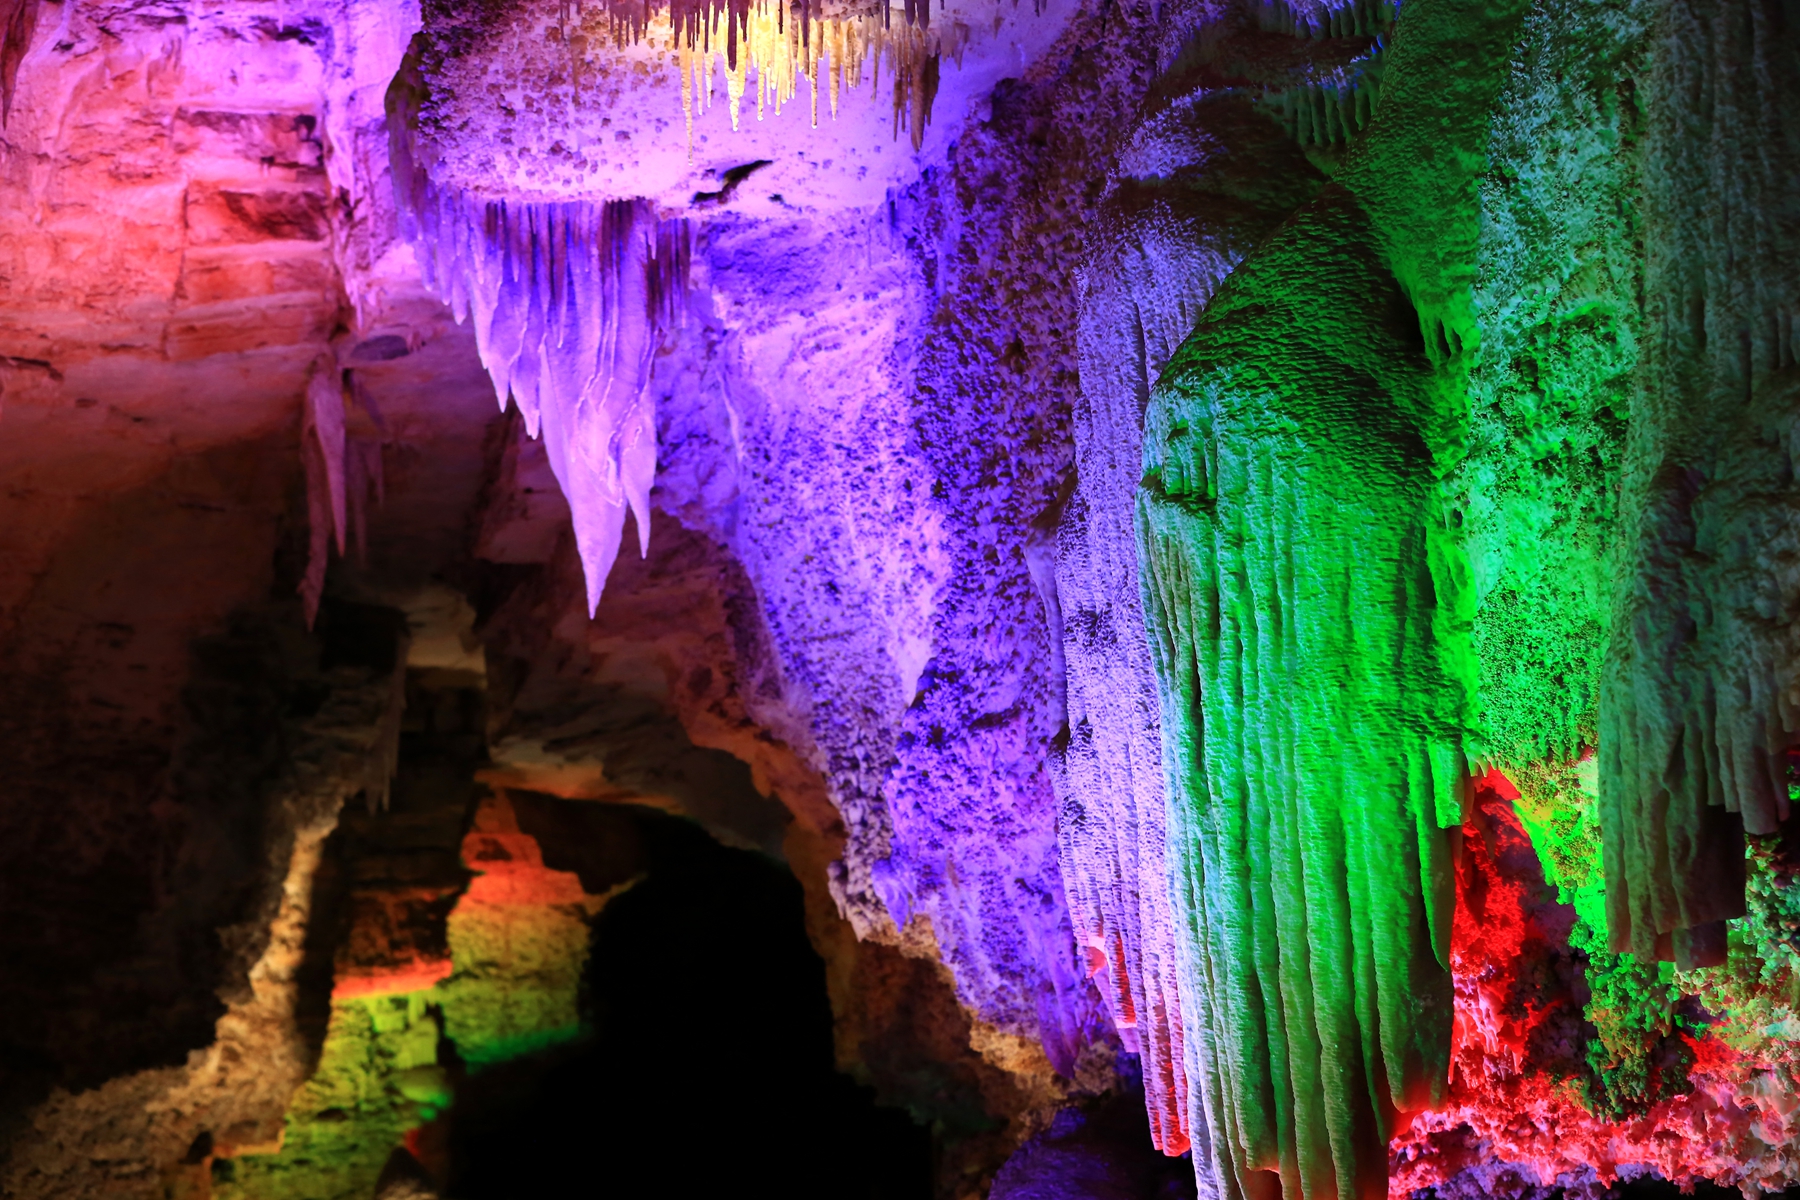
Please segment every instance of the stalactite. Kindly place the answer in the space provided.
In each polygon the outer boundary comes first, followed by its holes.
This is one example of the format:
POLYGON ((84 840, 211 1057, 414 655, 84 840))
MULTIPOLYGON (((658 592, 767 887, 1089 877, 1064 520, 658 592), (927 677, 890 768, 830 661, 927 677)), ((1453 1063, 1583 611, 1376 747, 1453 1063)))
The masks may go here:
MULTIPOLYGON (((1204 932, 1205 887, 1192 887, 1199 855, 1193 788, 1168 784, 1167 810, 1159 793, 1156 810, 1147 810, 1131 754, 1106 744, 1120 739, 1121 680, 1130 670, 1115 646, 1125 637, 1116 630, 1089 622, 1078 609, 1071 621, 1069 774, 1080 805, 1065 802, 1065 875, 1082 881, 1071 889, 1071 909, 1086 934, 1097 982, 1111 998, 1115 1018, 1131 1024, 1127 1036, 1143 1047, 1147 1098, 1158 1143, 1173 1149, 1190 1140, 1202 1186, 1223 1186, 1229 1195, 1246 1185, 1257 1191, 1255 1169, 1285 1170, 1285 1184, 1306 1193, 1373 1190, 1382 1171, 1379 1130, 1398 1101, 1369 1080, 1391 1077, 1416 1108, 1421 1090, 1429 1094, 1436 1073, 1417 1064, 1441 1060, 1450 1007, 1440 961, 1431 965, 1431 931, 1442 933, 1443 873, 1440 869, 1448 833, 1438 833, 1438 820, 1453 825, 1460 819, 1455 803, 1438 804, 1439 795, 1456 793, 1462 781, 1461 746, 1472 700, 1467 663, 1435 671, 1435 677, 1420 686, 1441 701, 1425 722, 1429 733, 1409 748, 1403 741, 1387 748, 1393 756, 1366 771, 1373 781, 1404 774, 1408 758, 1432 766, 1427 779, 1406 784, 1416 790, 1384 811, 1372 800, 1365 824, 1387 832, 1395 820, 1420 834, 1410 875, 1377 866, 1351 864, 1342 869, 1361 873, 1364 891, 1417 906, 1429 919, 1395 924, 1396 937, 1382 950, 1380 972, 1396 974, 1395 963, 1417 971, 1421 983, 1399 1042, 1416 1033, 1421 1050, 1404 1081, 1396 1064, 1348 1055, 1321 1065, 1321 1045, 1334 1044, 1345 1029, 1375 1030, 1377 1023, 1345 991, 1325 986, 1316 990, 1320 1019, 1336 1026, 1321 1032, 1311 1016, 1300 1024, 1311 1031, 1290 1047, 1288 1025, 1264 1023, 1260 1030, 1238 1022, 1246 996, 1209 976, 1211 962, 1223 962, 1204 932), (1277 1108, 1271 1087, 1249 1097, 1254 1115, 1241 1121, 1235 1110, 1244 1074, 1219 1057, 1223 1045, 1239 1065, 1264 1059, 1261 1071, 1279 1073, 1286 1097, 1277 1108), (1310 1060, 1306 1095, 1333 1096, 1338 1108, 1328 1120, 1317 1111, 1296 1108, 1294 1076, 1284 1064, 1293 1051, 1310 1060), (1131 883, 1138 895, 1157 896, 1174 874, 1174 913, 1165 913, 1153 902, 1134 912, 1131 883), (1077 706, 1092 714, 1107 711, 1084 695, 1109 690, 1111 714, 1078 724, 1077 706), (1128 877, 1123 896, 1112 893, 1105 877, 1109 866, 1128 877), (1287 1138, 1287 1160, 1261 1153, 1287 1138), (1104 684, 1084 677, 1103 663, 1108 668, 1104 684), (1155 835, 1155 846, 1144 846, 1144 832, 1155 835), (1171 1014, 1182 1028, 1164 1027, 1171 1014), (1098 760, 1092 766, 1079 761, 1083 754, 1098 760), (1090 629, 1090 645, 1079 644, 1090 629)), ((1246 119, 1229 119, 1231 101, 1212 99, 1204 138, 1173 138, 1167 151, 1135 143, 1120 155, 1120 173, 1141 170, 1147 179, 1219 178, 1196 186, 1220 191, 1220 217, 1241 223, 1229 233, 1215 232, 1217 251, 1233 256, 1251 248, 1267 230, 1313 194, 1318 176, 1299 150, 1320 146, 1344 148, 1365 129, 1374 113, 1373 93, 1383 69, 1386 36, 1393 31, 1394 7, 1379 1, 1340 11, 1319 11, 1304 19, 1292 7, 1267 11, 1260 25, 1296 38, 1350 37, 1368 39, 1364 45, 1344 48, 1349 61, 1322 74, 1310 72, 1288 84, 1274 84, 1254 103, 1263 113, 1252 117, 1249 97, 1241 98, 1246 119), (1265 170, 1260 187, 1235 195, 1233 179, 1239 150, 1265 170), (1278 198, 1266 185, 1270 175, 1294 181, 1278 211, 1256 212, 1278 198), (1253 130, 1267 123, 1275 144, 1261 144, 1253 130)), ((1306 335, 1292 335, 1296 344, 1333 323, 1374 324, 1377 338, 1395 349, 1409 382, 1387 401, 1433 429, 1413 433, 1418 446, 1431 446, 1411 465, 1412 511, 1406 517, 1414 534, 1443 527, 1437 518, 1433 461, 1442 434, 1421 414, 1435 407, 1427 381, 1433 367, 1408 341, 1405 322, 1418 320, 1403 301, 1394 300, 1393 312, 1384 314, 1372 297, 1396 286, 1384 269, 1366 263, 1371 247, 1315 220, 1304 234, 1289 232, 1288 252, 1325 259, 1346 252, 1362 256, 1357 263, 1376 280, 1361 294, 1353 287, 1339 301, 1345 307, 1328 321, 1302 325, 1306 335), (1332 232, 1307 251, 1297 250, 1298 243, 1328 227, 1332 232)), ((1089 391, 1090 383, 1107 386, 1112 375, 1166 339, 1170 349, 1195 326, 1197 304, 1169 304, 1161 292, 1175 290, 1182 271, 1206 270, 1207 254, 1199 247, 1173 247, 1189 210, 1164 206, 1164 196, 1143 185, 1120 193, 1141 229, 1154 230, 1160 262, 1137 289, 1136 320, 1114 318, 1114 326, 1101 337, 1107 348, 1084 356, 1081 380, 1097 421, 1102 397, 1089 391)), ((1410 645, 1427 666, 1446 643, 1458 648, 1468 640, 1461 609, 1436 604, 1440 583, 1446 603, 1466 594, 1440 535, 1434 532, 1410 548, 1416 568, 1420 552, 1428 558, 1433 583, 1410 598, 1412 628, 1395 640, 1410 645), (1422 634, 1415 626, 1422 620, 1434 626, 1422 634)), ((1330 537, 1292 525, 1268 529, 1263 546, 1243 551, 1237 568, 1259 556, 1319 555, 1352 572, 1361 558, 1349 549, 1347 532, 1333 530, 1330 537)), ((1294 938, 1300 938, 1301 956, 1310 953, 1308 920, 1303 916, 1284 927, 1273 920, 1249 932, 1245 953, 1266 963, 1295 957, 1294 938)), ((1239 780, 1245 770, 1262 776, 1258 786, 1280 787, 1268 774, 1281 768, 1257 760, 1248 740, 1210 744, 1208 769, 1239 780)), ((1163 752, 1177 756, 1193 751, 1190 704, 1172 702, 1162 715, 1163 752)), ((1349 707, 1321 713, 1313 736, 1336 743, 1348 739, 1362 742, 1364 731, 1349 707)), ((1364 835, 1355 829, 1313 829, 1306 844, 1318 855, 1345 857, 1364 835)), ((1200 723, 1211 729, 1245 699, 1228 684, 1213 682, 1221 690, 1205 693, 1210 715, 1200 723)), ((1379 556, 1376 577, 1356 583, 1365 589, 1362 602, 1378 608, 1399 569, 1379 556)), ((1090 276, 1089 289, 1104 297, 1136 283, 1130 272, 1109 264, 1090 276)), ((1097 507, 1106 497, 1085 494, 1091 480, 1105 478, 1097 452, 1081 455, 1084 498, 1097 507)), ((1113 417, 1109 434, 1114 454, 1127 439, 1135 447, 1136 423, 1113 417)), ((1230 883, 1211 895, 1214 922, 1230 922, 1230 883)), ((1105 568, 1097 541, 1090 536, 1085 565, 1089 571, 1105 568)), ((1284 702, 1266 695, 1249 703, 1265 718, 1284 702)), ((1288 979, 1290 996, 1314 996, 1309 978, 1288 979)), ((1163 620, 1157 605, 1146 600, 1144 617, 1154 631, 1163 620)), ((1308 381, 1303 361, 1296 374, 1308 389, 1324 386, 1329 373, 1308 381)), ((1370 330, 1353 328, 1342 334, 1347 342, 1368 342, 1370 330)), ((1207 200, 1183 195, 1203 221, 1210 206, 1207 200)), ((1091 508, 1081 511, 1083 519, 1098 529, 1107 518, 1091 508)), ((1143 580, 1147 596, 1156 584, 1155 571, 1146 558, 1143 580)), ((1135 461, 1127 471, 1127 496, 1142 474, 1135 461)), ((1268 342, 1269 357, 1279 358, 1283 333, 1268 342)), ((1212 863, 1213 877, 1232 870, 1231 863, 1212 863)), ((1155 436, 1146 434, 1145 454, 1156 455, 1155 436)), ((1404 988, 1389 991, 1389 1004, 1399 1004, 1404 988)), ((1195 682, 1187 693, 1190 701, 1206 688, 1195 682)), ((1239 899, 1246 899, 1253 888, 1242 879, 1239 899)), ((1273 887, 1274 869, 1266 866, 1265 886, 1273 887)), ((1299 836, 1291 829, 1284 835, 1291 849, 1299 836)), ((1315 913, 1312 920, 1329 924, 1330 913, 1315 913)), ((1332 936, 1356 937, 1339 924, 1332 936)), ((1272 976, 1264 981, 1275 996, 1277 980, 1272 976)), ((1272 892, 1262 898, 1265 911, 1273 901, 1272 892)), ((1143 670, 1150 674, 1148 647, 1143 670)), ((1425 203, 1441 202, 1441 191, 1425 203)))
POLYGON ((322 595, 331 546, 342 557, 352 545, 361 559, 367 556, 367 508, 371 499, 379 504, 386 496, 382 462, 383 422, 372 398, 350 372, 342 369, 334 353, 318 355, 311 368, 303 403, 301 452, 308 497, 309 543, 307 564, 299 588, 309 629, 315 619, 322 595), (352 431, 345 401, 347 391, 375 428, 373 433, 352 431))
POLYGON ((1468 780, 1464 746, 1474 705, 1465 683, 1467 580, 1450 550, 1422 421, 1432 372, 1405 325, 1412 313, 1370 242, 1368 217, 1346 193, 1335 190, 1291 221, 1227 280, 1151 395, 1138 519, 1147 626, 1160 684, 1174 902, 1187 936, 1183 1006, 1198 1015, 1187 1032, 1190 1072, 1211 1130, 1216 1173, 1230 1195, 1268 1195, 1255 1172, 1274 1171, 1287 1198, 1384 1197, 1392 1116, 1433 1104, 1444 1090, 1451 1005, 1447 952, 1452 904, 1452 850, 1468 780))
POLYGON ((1281 90, 1266 90, 1261 100, 1268 111, 1301 146, 1343 146, 1359 134, 1370 120, 1379 97, 1379 81, 1377 72, 1359 72, 1346 80, 1304 84, 1281 90))
POLYGON ((1254 0, 1250 7, 1259 27, 1264 31, 1317 39, 1336 37, 1375 37, 1390 30, 1401 6, 1393 0, 1350 0, 1349 4, 1328 0, 1254 0))
POLYGON ((1386 39, 1391 36, 1398 9, 1386 0, 1363 0, 1345 8, 1305 13, 1282 4, 1258 8, 1259 24, 1270 31, 1306 38, 1370 38, 1372 43, 1349 61, 1321 75, 1310 75, 1284 86, 1264 87, 1259 103, 1302 147, 1344 146, 1362 132, 1371 118, 1379 99, 1386 39))
POLYGON ((1793 263, 1800 252, 1800 128, 1790 117, 1800 99, 1800 37, 1777 9, 1711 0, 1671 0, 1662 7, 1646 96, 1648 124, 1644 155, 1645 336, 1621 495, 1637 543, 1615 588, 1613 631, 1601 691, 1601 807, 1611 947, 1692 965, 1723 961, 1723 920, 1744 914, 1743 834, 1772 834, 1789 813, 1784 751, 1800 732, 1800 565, 1800 383, 1782 339, 1782 317, 1800 303, 1793 263))
POLYGON ((1187 927, 1181 1007, 1189 1016, 1189 1074, 1212 1139, 1217 1179, 1229 1194, 1269 1195, 1271 1170, 1287 1199, 1385 1195, 1392 1119, 1441 1100, 1449 1051, 1451 867, 1480 719, 1473 641, 1474 580, 1444 478, 1467 444, 1467 366, 1478 343, 1472 309, 1480 163, 1523 5, 1468 6, 1414 0, 1384 54, 1383 100, 1324 195, 1285 224, 1227 279, 1154 393, 1146 417, 1138 520, 1147 625, 1161 692, 1174 906, 1187 927))
POLYGON ((812 125, 818 125, 818 92, 828 90, 831 116, 836 117, 841 89, 860 87, 866 65, 875 86, 884 70, 892 80, 896 135, 904 127, 917 149, 929 120, 942 55, 960 58, 970 32, 964 23, 930 24, 928 4, 907 7, 904 20, 893 22, 885 6, 828 16, 805 3, 792 10, 783 0, 669 1, 665 8, 629 0, 579 13, 563 12, 563 37, 569 44, 626 46, 649 42, 675 48, 687 139, 691 151, 693 114, 709 105, 716 57, 723 62, 732 127, 738 128, 745 95, 754 95, 758 121, 769 107, 777 114, 797 96, 802 79, 809 84, 812 125))
POLYGON ((18 70, 35 34, 39 0, 0 0, 0 129, 9 123, 18 70))
POLYGON ((484 200, 426 185, 413 189, 415 232, 427 280, 449 304, 457 321, 472 320, 478 351, 503 409, 510 398, 518 404, 531 437, 543 436, 553 470, 570 504, 578 549, 583 560, 590 612, 596 607, 617 552, 627 508, 635 516, 641 553, 647 554, 650 527, 649 494, 656 466, 655 408, 649 387, 652 358, 684 310, 690 251, 689 225, 682 219, 660 220, 646 201, 543 203, 484 200))

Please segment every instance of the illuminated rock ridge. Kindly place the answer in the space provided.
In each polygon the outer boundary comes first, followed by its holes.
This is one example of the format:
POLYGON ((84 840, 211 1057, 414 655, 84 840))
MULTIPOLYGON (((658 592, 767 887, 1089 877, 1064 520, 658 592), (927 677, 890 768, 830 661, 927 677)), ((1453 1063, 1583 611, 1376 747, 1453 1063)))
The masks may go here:
POLYGON ((1219 1200, 1586 1195, 1664 1181, 1779 1191, 1800 1182, 1800 414, 1800 10, 1787 0, 921 0, 889 8, 832 1, 0 0, 0 734, 17 759, 0 791, 0 1191, 8 1196, 499 1196, 603 1159, 620 1194, 713 1194, 779 1180, 791 1195, 1197 1195, 1219 1200))

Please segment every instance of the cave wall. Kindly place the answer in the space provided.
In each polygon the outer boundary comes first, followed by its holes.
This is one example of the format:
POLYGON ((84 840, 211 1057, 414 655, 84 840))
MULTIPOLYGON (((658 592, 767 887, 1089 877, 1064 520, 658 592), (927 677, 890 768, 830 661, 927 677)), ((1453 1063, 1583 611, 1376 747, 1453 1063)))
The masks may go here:
MULTIPOLYGON (((1692 203, 1708 213, 1672 227, 1721 229, 1722 212, 1779 211, 1722 200, 1757 186, 1773 159, 1733 157, 1784 86, 1747 65, 1788 51, 1775 19, 1741 14, 1717 30, 1674 7, 1585 11, 1575 26, 1548 11, 1411 7, 1385 49, 1380 104, 1324 194, 1253 253, 1220 290, 1150 400, 1140 522, 1162 678, 1174 821, 1190 820, 1199 846, 1175 881, 1176 913, 1191 904, 1199 936, 1186 1022, 1210 1033, 1188 1061, 1222 1082, 1209 1098, 1222 1180, 1254 1191, 1254 1169, 1280 1170, 1285 1190, 1384 1190, 1406 1179, 1499 1189, 1496 1159, 1533 1186, 1604 1186, 1622 1169, 1781 1186, 1786 1176, 1736 1131, 1768 1119, 1737 1078, 1781 1068, 1775 1044, 1727 1031, 1780 994, 1787 955, 1742 914, 1780 892, 1776 844, 1742 836, 1785 820, 1786 772, 1784 724, 1774 689, 1751 682, 1779 652, 1733 634, 1730 602, 1691 603, 1748 560, 1701 549, 1689 509, 1739 503, 1730 469, 1672 466, 1716 443, 1697 433, 1659 442, 1668 387, 1646 345, 1669 338, 1687 354, 1708 344, 1702 303, 1680 333, 1650 265, 1758 261, 1753 219, 1723 255, 1691 242, 1659 261, 1660 215, 1692 203), (1422 860, 1438 826, 1495 854, 1495 828, 1430 777, 1432 753, 1404 749, 1422 733, 1520 781, 1519 809, 1567 908, 1534 928, 1549 944, 1519 964, 1457 956, 1447 855, 1413 877, 1410 848, 1366 849, 1418 819, 1422 860), (1425 786, 1412 811, 1342 828, 1283 797, 1303 778, 1353 816, 1372 782, 1385 804, 1425 786), (1719 637, 1737 646, 1727 702, 1684 672, 1719 637), (1724 56, 1757 98, 1723 103, 1697 63, 1724 56), (1447 1156, 1360 1127, 1390 1105, 1447 1156), (1410 1050, 1400 1035, 1419 1015, 1392 1006, 1455 984, 1410 1050), (1233 946, 1279 945, 1246 989, 1233 946), (1394 915, 1384 887, 1419 897, 1430 919, 1394 915), (1669 192, 1679 164, 1706 159, 1712 175, 1669 192), (1554 1079, 1583 1098, 1565 1109, 1536 1090, 1554 1079), (1557 1026, 1557 995, 1583 1011, 1586 1029, 1557 1026), (1562 941, 1580 957, 1581 982, 1562 986, 1562 941), (1391 707, 1363 687, 1426 688, 1391 707), (1432 942, 1437 964, 1390 993, 1432 942), (1653 1115, 1638 1143, 1624 1132, 1632 1115, 1653 1115), (1629 483, 1662 470, 1666 492, 1629 483), (1686 704, 1702 716, 1648 718, 1686 704), (1411 919, 1410 946, 1386 940, 1411 919), (1436 1094, 1405 1095, 1410 1075, 1436 1094)), ((1739 418, 1759 371, 1779 378, 1779 322, 1743 318, 1732 402, 1702 402, 1697 383, 1678 390, 1708 421, 1767 420, 1757 463, 1785 479, 1776 418, 1739 418)), ((1778 589, 1785 534, 1767 525, 1750 578, 1778 589)), ((1456 921, 1484 919, 1467 852, 1456 921)), ((1763 593, 1764 630, 1786 628, 1773 593, 1763 593)), ((1529 862, 1508 886, 1531 888, 1529 862)))
POLYGON ((0 607, 7 677, 3 721, 19 759, 6 784, 6 902, 18 969, 7 972, 7 1026, 16 1036, 7 1083, 28 1093, 50 1082, 91 1086, 121 1071, 173 1063, 211 1039, 219 972, 245 971, 261 949, 221 945, 217 930, 258 916, 270 824, 257 803, 280 768, 274 744, 251 740, 289 715, 294 647, 279 611, 228 621, 266 600, 296 478, 287 449, 290 410, 286 387, 335 324, 341 299, 330 238, 331 187, 321 162, 328 50, 257 9, 224 7, 185 21, 137 12, 107 14, 73 5, 38 5, 30 47, 8 34, 9 109, 4 152, 4 432, 6 549, 0 607))

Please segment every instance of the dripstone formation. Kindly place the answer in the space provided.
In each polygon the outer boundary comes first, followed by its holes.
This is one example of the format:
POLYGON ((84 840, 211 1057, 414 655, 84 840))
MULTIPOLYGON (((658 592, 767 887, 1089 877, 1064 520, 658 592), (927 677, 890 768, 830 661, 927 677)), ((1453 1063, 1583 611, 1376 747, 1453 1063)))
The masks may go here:
POLYGON ((1534 1196, 1800 1184, 1800 844, 1791 822, 1800 727, 1800 126, 1800 10, 1785 0, 1133 0, 778 2, 0 0, 0 736, 0 1194, 22 1197, 496 1197, 520 1194, 1283 1198, 1534 1196))

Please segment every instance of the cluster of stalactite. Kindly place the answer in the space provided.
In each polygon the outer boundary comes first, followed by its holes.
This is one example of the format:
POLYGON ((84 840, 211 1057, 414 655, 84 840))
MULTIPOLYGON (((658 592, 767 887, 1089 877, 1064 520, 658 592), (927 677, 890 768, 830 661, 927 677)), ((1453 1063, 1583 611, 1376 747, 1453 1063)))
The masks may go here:
POLYGON ((1360 72, 1344 80, 1307 84, 1266 94, 1264 104, 1296 141, 1303 145, 1344 146, 1357 136, 1369 122, 1379 94, 1379 77, 1373 72, 1360 72))
POLYGON ((650 529, 649 493, 656 470, 655 404, 649 388, 653 356, 685 311, 692 234, 685 218, 662 219, 647 201, 539 203, 480 199, 418 180, 403 199, 428 282, 444 297, 458 321, 472 321, 479 355, 494 384, 499 405, 516 402, 531 437, 542 436, 553 471, 571 508, 576 544, 583 562, 590 612, 597 605, 621 539, 627 508, 635 517, 641 553, 647 554, 650 529))
POLYGON ((1744 914, 1744 833, 1773 834, 1790 813, 1784 751, 1800 731, 1796 618, 1800 618, 1800 387, 1794 346, 1800 287, 1791 266, 1800 247, 1800 133, 1789 115, 1800 98, 1800 37, 1779 8, 1711 0, 1669 0, 1645 91, 1647 120, 1642 176, 1645 327, 1622 491, 1634 553, 1618 584, 1601 696, 1600 789, 1610 937, 1613 949, 1690 966, 1724 961, 1724 920, 1744 914))
POLYGON ((970 31, 957 22, 930 23, 930 0, 908 1, 899 13, 885 4, 837 9, 808 2, 793 7, 779 0, 668 0, 667 6, 616 0, 583 12, 578 4, 563 3, 557 34, 569 48, 576 79, 588 48, 605 44, 617 48, 648 43, 676 51, 688 142, 691 147, 694 114, 710 105, 715 67, 723 63, 732 127, 738 128, 745 93, 753 86, 758 120, 768 106, 777 114, 798 95, 802 81, 807 82, 813 127, 818 125, 820 92, 826 92, 831 116, 836 117, 842 93, 861 87, 865 74, 876 89, 884 75, 891 79, 895 136, 904 129, 917 150, 928 124, 942 55, 959 56, 970 31))
POLYGON ((1313 39, 1367 39, 1366 48, 1342 65, 1281 86, 1265 86, 1259 103, 1300 146, 1345 147, 1368 125, 1379 99, 1385 41, 1391 35, 1398 8, 1388 0, 1358 0, 1347 7, 1304 10, 1281 5, 1262 5, 1257 10, 1257 23, 1262 30, 1313 39))
MULTIPOLYGON (((1377 40, 1355 70, 1264 89, 1254 104, 1293 148, 1344 147, 1337 181, 1318 201, 1283 196, 1241 245, 1166 194, 1175 149, 1119 164, 1082 315, 1081 481, 1063 533, 1064 567, 1111 596, 1142 587, 1142 612, 1069 594, 1069 792, 1059 836, 1076 931, 1125 1043, 1143 1054, 1156 1140, 1171 1153, 1190 1147, 1227 1192, 1260 1194, 1269 1171, 1296 1197, 1386 1191, 1386 1139, 1396 1116, 1440 1101, 1450 1047, 1450 868, 1472 763, 1514 765, 1481 698, 1501 694, 1488 650, 1478 690, 1471 630, 1517 593, 1473 580, 1464 521, 1485 499, 1451 477, 1469 449, 1471 378, 1502 319, 1475 299, 1480 169, 1520 2, 1477 13, 1420 0, 1396 36, 1413 42, 1406 70, 1388 60, 1386 7, 1260 9, 1264 31, 1377 40), (1108 505, 1135 489, 1138 559, 1117 555, 1131 509, 1108 505), (1185 336, 1153 396, 1149 380, 1185 336)), ((1608 932, 1614 949, 1701 965, 1724 955, 1723 920, 1743 913, 1742 833, 1771 833, 1789 815, 1784 755, 1800 714, 1792 679, 1800 534, 1794 522, 1796 285, 1780 269, 1793 256, 1800 136, 1786 121, 1800 66, 1776 11, 1705 0, 1661 4, 1653 69, 1628 105, 1642 104, 1643 343, 1617 495, 1631 539, 1620 555, 1598 732, 1608 932)), ((475 329, 485 365, 551 447, 596 600, 630 507, 644 537, 655 458, 648 357, 679 311, 688 234, 638 201, 598 206, 487 203, 417 185, 412 199, 431 278, 475 329)), ((896 65, 895 111, 919 142, 942 35, 926 21, 735 3, 566 13, 562 37, 576 57, 602 35, 622 44, 663 36, 678 51, 689 118, 722 54, 735 118, 749 77, 779 112, 804 78, 855 87, 870 54, 896 65)), ((1576 681, 1557 680, 1516 743, 1575 754, 1590 728, 1576 681)), ((1522 437, 1505 450, 1536 472, 1546 459, 1522 437)))
POLYGON ((1357 37, 1377 37, 1390 31, 1400 6, 1392 0, 1352 0, 1348 3, 1334 3, 1327 0, 1254 0, 1250 6, 1261 30, 1317 39, 1357 37))

